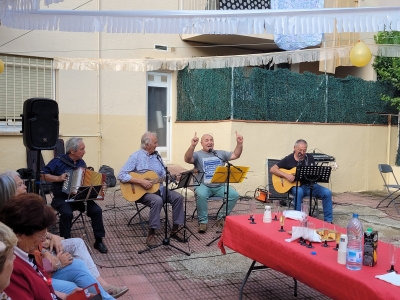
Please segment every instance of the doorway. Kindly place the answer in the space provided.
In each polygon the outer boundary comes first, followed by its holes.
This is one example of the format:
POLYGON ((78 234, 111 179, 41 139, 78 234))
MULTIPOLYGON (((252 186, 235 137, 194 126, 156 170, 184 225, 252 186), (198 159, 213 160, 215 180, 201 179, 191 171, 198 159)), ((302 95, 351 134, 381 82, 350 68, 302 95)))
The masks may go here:
POLYGON ((171 93, 170 91, 171 75, 166 73, 148 72, 147 75, 147 125, 148 131, 157 132, 158 144, 157 150, 165 162, 170 160, 170 153, 171 119, 170 106, 171 93))

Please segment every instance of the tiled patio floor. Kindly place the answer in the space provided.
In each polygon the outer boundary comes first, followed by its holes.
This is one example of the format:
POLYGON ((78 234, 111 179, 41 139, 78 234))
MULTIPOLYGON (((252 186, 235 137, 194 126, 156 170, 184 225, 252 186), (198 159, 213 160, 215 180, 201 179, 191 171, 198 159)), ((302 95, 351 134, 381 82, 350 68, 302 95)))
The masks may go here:
MULTIPOLYGON (((136 207, 134 203, 128 203, 115 188, 108 190, 105 201, 97 201, 103 208, 103 216, 106 229, 106 235, 105 242, 109 250, 108 254, 101 254, 94 250, 93 256, 103 277, 113 284, 128 286, 131 290, 120 299, 164 299, 238 299, 240 285, 252 261, 231 251, 226 255, 222 255, 215 241, 209 246, 205 245, 219 236, 214 227, 215 219, 210 220, 208 232, 204 234, 197 234, 197 220, 191 218, 195 205, 194 199, 191 193, 187 200, 187 227, 195 233, 186 243, 180 243, 172 239, 170 241, 171 245, 178 247, 181 251, 166 245, 138 254, 140 250, 146 249, 145 243, 147 228, 145 223, 143 229, 139 223, 139 217, 135 217, 133 225, 127 226, 128 221, 136 212, 136 207), (182 251, 189 253, 190 257, 186 255, 182 251)), ((268 270, 253 271, 245 287, 243 299, 328 299, 325 296, 299 282, 297 298, 293 296, 293 279, 273 270, 268 270)), ((392 205, 386 212, 374 209, 381 196, 356 193, 346 193, 334 196, 334 222, 345 227, 352 211, 365 211, 366 224, 369 216, 392 220, 396 225, 400 219, 392 205)), ((248 202, 246 198, 242 198, 235 207, 232 214, 248 214, 248 202)), ((221 203, 213 201, 209 206, 210 216, 215 215, 221 203)), ((157 233, 157 237, 162 244, 164 236, 164 225, 157 233)), ((140 213, 145 221, 148 217, 148 207, 140 213)), ((76 230, 73 235, 77 237, 82 237, 83 231, 76 230)), ((91 247, 93 240, 90 225, 88 228, 91 247)), ((259 203, 257 212, 262 213, 263 204, 259 203)), ((393 230, 398 233, 398 228, 394 225, 393 230)), ((385 234, 392 234, 390 230, 385 234)))

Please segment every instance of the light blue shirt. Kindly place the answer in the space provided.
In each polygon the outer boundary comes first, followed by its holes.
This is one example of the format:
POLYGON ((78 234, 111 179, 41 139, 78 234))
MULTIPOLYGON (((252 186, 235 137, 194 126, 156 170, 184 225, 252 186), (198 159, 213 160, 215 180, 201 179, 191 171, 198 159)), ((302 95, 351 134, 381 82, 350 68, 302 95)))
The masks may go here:
POLYGON ((157 159, 157 155, 153 154, 149 156, 149 153, 143 149, 140 149, 132 154, 128 159, 128 160, 125 164, 121 169, 117 177, 120 181, 124 183, 129 181, 133 177, 128 173, 133 172, 143 173, 150 170, 156 172, 159 178, 164 177, 166 173, 164 168, 160 161, 157 159))

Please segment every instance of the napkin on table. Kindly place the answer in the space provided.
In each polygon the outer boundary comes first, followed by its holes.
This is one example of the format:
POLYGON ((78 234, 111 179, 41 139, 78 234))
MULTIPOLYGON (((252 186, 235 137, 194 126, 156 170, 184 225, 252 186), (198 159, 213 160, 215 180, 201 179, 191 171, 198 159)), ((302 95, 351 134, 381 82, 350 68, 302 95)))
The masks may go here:
POLYGON ((292 229, 292 237, 289 239, 285 239, 286 242, 291 242, 300 238, 301 237, 302 237, 309 241, 309 234, 311 230, 313 231, 313 237, 311 241, 314 242, 321 242, 320 235, 314 230, 306 228, 306 227, 293 226, 292 229))
POLYGON ((395 272, 391 272, 383 275, 376 275, 375 277, 382 280, 397 286, 400 286, 400 275, 395 272))
POLYGON ((305 215, 303 212, 294 210, 285 210, 283 213, 283 214, 285 217, 286 218, 297 220, 299 220, 299 221, 303 219, 305 215))

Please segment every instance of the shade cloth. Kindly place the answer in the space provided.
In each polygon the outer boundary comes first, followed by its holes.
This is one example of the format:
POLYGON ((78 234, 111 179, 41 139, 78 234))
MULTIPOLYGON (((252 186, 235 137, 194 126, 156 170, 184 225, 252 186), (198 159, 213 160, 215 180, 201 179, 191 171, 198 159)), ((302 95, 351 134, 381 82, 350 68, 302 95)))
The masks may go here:
MULTIPOLYGON (((332 247, 326 248, 314 243, 315 249, 309 249, 295 242, 287 243, 288 233, 277 232, 280 227, 280 222, 262 223, 262 215, 255 215, 256 224, 249 224, 248 215, 227 216, 219 246, 221 250, 225 254, 225 246, 262 264, 296 279, 313 288, 333 299, 399 299, 399 288, 393 285, 378 279, 374 276, 384 274, 390 266, 388 256, 388 245, 380 241, 378 245, 378 264, 373 267, 363 266, 361 270, 357 271, 348 270, 345 266, 337 263, 337 251, 332 250, 335 243, 329 243, 332 247), (316 251, 316 255, 311 255, 312 251, 316 251)), ((292 226, 296 226, 298 221, 287 219, 284 228, 289 231, 292 226)), ((316 228, 322 228, 322 221, 310 217, 310 221, 314 222, 316 228)), ((341 232, 345 233, 345 229, 340 228, 341 232)))
MULTIPOLYGON (((99 70, 122 71, 144 71, 167 70, 176 71, 181 70, 187 67, 191 69, 207 69, 255 66, 271 64, 289 63, 293 64, 303 62, 307 62, 348 57, 353 46, 344 46, 324 49, 307 49, 303 50, 256 54, 227 56, 198 57, 186 58, 141 59, 116 59, 76 58, 58 57, 54 58, 54 68, 61 70, 88 70, 95 71, 99 70)), ((396 45, 368 45, 374 55, 394 57, 400 57, 400 48, 396 45)))
POLYGON ((374 32, 386 30, 400 30, 400 6, 394 7, 372 7, 313 9, 281 10, 232 10, 228 11, 218 10, 187 11, 171 10, 131 10, 117 11, 51 10, 13 11, 9 9, 2 9, 0 17, 2 22, 2 26, 28 30, 55 30, 77 32, 137 33, 206 34, 261 34, 265 33, 286 34, 313 34, 333 32, 336 27, 338 32, 374 32))

